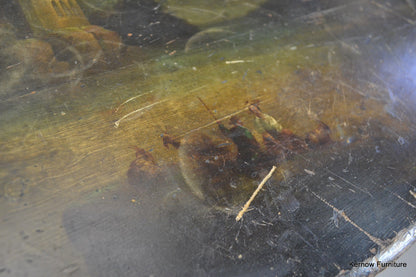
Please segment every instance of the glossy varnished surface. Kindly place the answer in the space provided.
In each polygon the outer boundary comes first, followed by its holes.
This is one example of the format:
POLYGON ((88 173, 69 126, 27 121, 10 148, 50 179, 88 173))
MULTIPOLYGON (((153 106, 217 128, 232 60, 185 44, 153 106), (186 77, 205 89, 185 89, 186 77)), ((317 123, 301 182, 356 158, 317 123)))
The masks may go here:
MULTIPOLYGON (((321 2, 286 4, 286 9, 270 1, 242 17, 203 28, 181 44, 144 47, 140 53, 125 52, 135 58, 133 63, 95 74, 83 72, 61 84, 39 85, 30 90, 2 91, 0 147, 0 276, 203 276, 333 276, 350 273, 352 263, 379 257, 389 249, 398 253, 394 246, 405 239, 402 233, 413 228, 416 208, 415 187, 415 75, 416 56, 413 50, 415 45, 414 12, 409 1, 357 1, 340 5, 321 2), (161 133, 184 140, 199 133, 214 138, 222 135, 212 114, 229 128, 229 117, 236 114, 260 142, 262 135, 248 106, 254 102, 283 126, 303 139, 322 121, 331 129, 331 141, 279 161, 277 170, 240 221, 235 221, 236 210, 214 207, 197 194, 190 183, 202 178, 183 178, 185 164, 181 168, 178 150, 163 145, 161 133), (127 172, 135 158, 133 145, 152 154, 150 176, 128 181, 127 172)), ((271 168, 261 168, 256 177, 244 179, 254 187, 271 168)))

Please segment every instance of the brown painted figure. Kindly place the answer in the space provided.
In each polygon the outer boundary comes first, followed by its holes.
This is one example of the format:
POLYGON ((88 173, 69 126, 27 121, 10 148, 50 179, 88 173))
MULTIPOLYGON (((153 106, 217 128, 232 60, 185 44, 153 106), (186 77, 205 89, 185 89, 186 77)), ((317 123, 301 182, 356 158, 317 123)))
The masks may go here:
MULTIPOLYGON (((167 134, 161 135, 164 147, 173 146, 179 152, 179 164, 183 176, 187 184, 196 196, 207 203, 214 206, 228 207, 232 206, 241 191, 247 189, 251 191, 249 186, 247 186, 248 180, 257 180, 262 177, 257 174, 274 165, 278 165, 298 154, 304 153, 310 149, 319 147, 331 141, 329 127, 321 121, 316 129, 308 133, 305 138, 301 138, 288 129, 284 129, 273 117, 262 112, 256 104, 249 105, 249 110, 255 117, 255 122, 262 132, 263 139, 260 143, 248 128, 244 126, 241 120, 235 116, 230 118, 230 127, 228 128, 221 122, 217 120, 220 133, 212 134, 201 132, 191 133, 180 140, 167 134)), ((160 168, 151 154, 140 148, 136 148, 136 159, 131 163, 128 175, 130 183, 135 184, 152 180, 160 174, 160 168)))
POLYGON ((140 183, 147 184, 152 181, 158 178, 161 173, 161 169, 154 158, 151 153, 141 148, 135 147, 131 147, 136 150, 136 158, 130 165, 129 169, 127 173, 128 179, 130 184, 135 184, 140 183))

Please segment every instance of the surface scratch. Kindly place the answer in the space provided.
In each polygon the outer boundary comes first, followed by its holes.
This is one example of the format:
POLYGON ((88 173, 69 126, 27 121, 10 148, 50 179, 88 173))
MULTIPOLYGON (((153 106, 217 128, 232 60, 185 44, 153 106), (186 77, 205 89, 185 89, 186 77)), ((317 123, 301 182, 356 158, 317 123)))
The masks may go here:
POLYGON ((229 118, 233 116, 241 113, 247 110, 249 108, 247 107, 244 108, 239 110, 233 113, 227 115, 218 119, 218 120, 211 121, 211 122, 206 124, 190 130, 176 137, 176 138, 180 138, 185 136, 196 131, 203 129, 216 124, 219 122, 229 118))
POLYGON ((374 198, 372 194, 366 190, 361 188, 360 187, 356 185, 344 178, 332 171, 328 169, 324 169, 328 172, 345 182, 350 185, 362 192, 366 193, 367 194, 372 198, 374 198))
POLYGON ((325 204, 331 208, 336 212, 346 221, 352 225, 356 228, 361 232, 367 236, 371 241, 380 246, 384 246, 384 244, 382 240, 378 238, 373 236, 366 231, 348 217, 343 210, 340 210, 331 204, 326 200, 314 192, 310 190, 311 193, 317 198, 325 204))
POLYGON ((118 120, 114 123, 114 127, 117 128, 119 127, 121 121, 129 117, 134 114, 138 113, 149 108, 153 107, 153 106, 161 103, 167 101, 167 98, 166 100, 162 100, 151 104, 144 107, 140 108, 125 115, 118 120))
MULTIPOLYGON (((383 189, 390 193, 397 198, 409 206, 415 209, 416 209, 416 206, 405 199, 396 193, 389 190, 385 188, 383 189)), ((413 195, 411 190, 410 189, 411 194, 416 198, 416 194, 414 195, 413 195)))
POLYGON ((404 16, 403 16, 390 8, 389 8, 382 4, 378 3, 375 1, 371 1, 371 5, 372 4, 383 10, 395 15, 396 16, 400 18, 408 23, 412 25, 416 24, 415 23, 414 21, 404 16))

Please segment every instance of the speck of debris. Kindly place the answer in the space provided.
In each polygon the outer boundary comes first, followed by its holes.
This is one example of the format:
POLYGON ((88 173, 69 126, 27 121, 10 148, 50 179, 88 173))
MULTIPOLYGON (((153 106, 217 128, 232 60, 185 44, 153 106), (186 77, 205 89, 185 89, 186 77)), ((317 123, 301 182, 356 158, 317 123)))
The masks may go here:
POLYGON ((330 219, 334 224, 336 228, 339 228, 339 220, 341 217, 342 212, 343 214, 343 210, 339 211, 333 210, 333 214, 331 218, 330 219))
POLYGON ((238 259, 242 259, 243 258, 242 254, 239 254, 238 257, 238 259))
POLYGON ((400 137, 396 140, 398 141, 400 145, 404 145, 406 142, 406 141, 403 137, 399 136, 400 137))
POLYGON ((310 175, 313 176, 315 175, 315 172, 307 169, 304 169, 305 172, 310 175))
POLYGON ((20 234, 20 235, 23 240, 25 240, 29 238, 29 236, 24 233, 26 232, 22 231, 18 233, 20 234))
POLYGON ((78 265, 76 264, 71 264, 67 266, 61 271, 65 274, 70 275, 79 269, 78 265))
POLYGON ((346 139, 346 143, 348 144, 351 144, 356 140, 355 137, 349 137, 346 139))

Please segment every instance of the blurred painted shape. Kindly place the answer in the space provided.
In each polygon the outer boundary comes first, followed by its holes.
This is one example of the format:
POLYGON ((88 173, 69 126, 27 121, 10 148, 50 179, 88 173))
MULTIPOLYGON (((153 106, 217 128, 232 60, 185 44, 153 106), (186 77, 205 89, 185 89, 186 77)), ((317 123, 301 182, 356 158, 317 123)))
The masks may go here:
POLYGON ((247 14, 252 11, 257 9, 260 5, 267 1, 263 0, 243 0, 225 1, 219 0, 205 1, 183 0, 168 0, 164 1, 158 0, 156 2, 160 3, 163 11, 185 20, 192 25, 201 26, 206 26, 245 16, 247 14))

